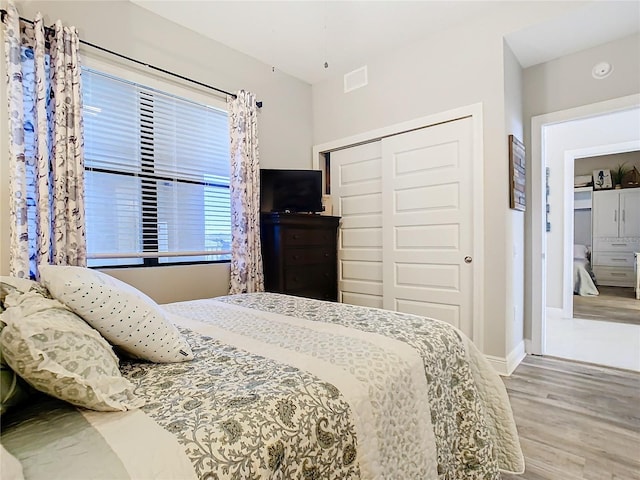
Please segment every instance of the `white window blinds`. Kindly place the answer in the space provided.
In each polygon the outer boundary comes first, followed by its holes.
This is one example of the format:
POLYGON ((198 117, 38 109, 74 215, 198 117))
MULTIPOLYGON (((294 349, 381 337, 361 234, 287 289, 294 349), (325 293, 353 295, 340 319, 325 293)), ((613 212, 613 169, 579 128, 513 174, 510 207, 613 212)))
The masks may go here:
POLYGON ((82 75, 85 148, 85 173, 87 244, 90 266, 155 264, 159 263, 228 260, 231 241, 229 188, 229 137, 227 112, 181 98, 85 68, 82 75))

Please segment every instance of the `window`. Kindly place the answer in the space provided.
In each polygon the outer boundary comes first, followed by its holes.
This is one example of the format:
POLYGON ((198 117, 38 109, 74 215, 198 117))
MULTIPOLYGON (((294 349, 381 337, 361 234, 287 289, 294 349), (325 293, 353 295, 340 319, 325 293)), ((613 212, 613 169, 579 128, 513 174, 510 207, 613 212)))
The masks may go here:
POLYGON ((83 117, 84 121, 87 246, 89 266, 134 265, 152 265, 182 262, 228 260, 231 241, 229 183, 229 137, 228 112, 87 68, 83 68, 83 117))

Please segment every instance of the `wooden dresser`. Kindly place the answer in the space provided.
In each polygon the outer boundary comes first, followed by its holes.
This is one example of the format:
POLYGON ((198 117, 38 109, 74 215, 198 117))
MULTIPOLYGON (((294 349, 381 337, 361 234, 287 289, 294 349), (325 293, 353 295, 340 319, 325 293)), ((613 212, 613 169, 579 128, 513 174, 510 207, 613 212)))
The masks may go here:
POLYGON ((337 233, 340 217, 303 214, 262 213, 261 218, 261 237, 266 291, 333 301, 337 301, 337 233))

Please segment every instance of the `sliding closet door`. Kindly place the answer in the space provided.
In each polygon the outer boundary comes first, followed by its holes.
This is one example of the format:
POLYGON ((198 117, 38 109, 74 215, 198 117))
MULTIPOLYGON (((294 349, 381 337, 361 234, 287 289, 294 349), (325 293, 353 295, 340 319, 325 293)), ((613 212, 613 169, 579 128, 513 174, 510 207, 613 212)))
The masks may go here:
POLYGON ((331 190, 334 215, 342 216, 338 250, 338 279, 339 301, 345 303, 382 308, 382 210, 380 141, 331 152, 331 190))
POLYGON ((382 139, 383 245, 383 307, 388 309, 441 319, 461 328, 468 335, 472 335, 473 268, 472 249, 472 119, 466 118, 382 139))

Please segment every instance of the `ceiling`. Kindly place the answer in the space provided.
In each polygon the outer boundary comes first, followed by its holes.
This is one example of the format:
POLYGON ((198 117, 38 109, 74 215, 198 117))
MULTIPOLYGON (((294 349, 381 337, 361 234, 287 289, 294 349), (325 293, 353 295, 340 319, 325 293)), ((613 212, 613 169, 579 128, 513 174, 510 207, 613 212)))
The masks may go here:
MULTIPOLYGON (((482 15, 488 15, 504 6, 504 1, 336 1, 298 1, 129 0, 140 6, 181 25, 246 54, 310 84, 319 82, 331 75, 348 72, 365 64, 368 60, 401 48, 405 45, 428 37, 438 32, 482 15)), ((506 39, 524 68, 638 32, 640 28, 640 1, 601 0, 592 2, 571 2, 567 12, 547 22, 508 35, 506 39)))

